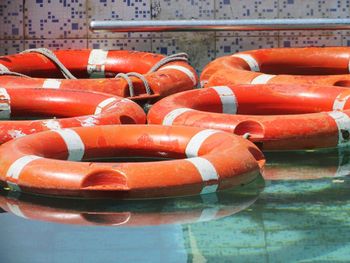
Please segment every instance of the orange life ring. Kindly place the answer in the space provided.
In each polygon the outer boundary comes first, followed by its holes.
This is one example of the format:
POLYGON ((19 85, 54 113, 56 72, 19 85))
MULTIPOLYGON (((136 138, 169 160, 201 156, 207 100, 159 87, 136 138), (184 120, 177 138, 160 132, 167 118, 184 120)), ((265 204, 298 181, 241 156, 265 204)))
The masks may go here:
POLYGON ((143 124, 147 121, 145 114, 141 107, 134 102, 128 99, 101 93, 79 91, 29 88, 23 89, 10 89, 0 88, 0 144, 15 138, 30 134, 48 130, 73 127, 102 125, 113 124, 143 124), (17 120, 23 118, 39 118, 49 116, 59 118, 57 119, 25 120, 17 120), (7 119, 15 119, 10 121, 7 119))
POLYGON ((349 63, 350 59, 350 47, 308 47, 306 48, 279 48, 255 50, 240 52, 229 56, 225 56, 217 59, 208 64, 204 69, 201 75, 201 84, 206 87, 211 86, 237 84, 273 84, 284 83, 329 85, 350 87, 350 77, 349 73, 350 69, 349 63))
POLYGON ((188 64, 187 59, 182 53, 177 57, 172 56, 168 57, 156 54, 135 51, 115 50, 107 51, 95 49, 89 50, 63 50, 52 52, 44 49, 45 52, 39 53, 41 49, 30 52, 0 57, 0 66, 5 68, 4 74, 8 68, 9 71, 27 75, 33 78, 28 78, 17 76, 5 75, 0 77, 0 86, 7 88, 15 87, 24 88, 28 87, 37 88, 69 89, 80 90, 89 90, 107 93, 123 97, 128 97, 134 100, 154 100, 177 92, 191 89, 197 85, 198 78, 194 69, 188 64), (53 78, 63 78, 62 70, 58 65, 60 63, 76 77, 85 79, 51 79, 53 78), (122 77, 114 78, 119 73, 126 73, 119 75, 122 77), (86 78, 94 78, 99 77, 99 79, 87 79, 86 78), (149 91, 145 85, 149 86, 149 91))
POLYGON ((146 226, 157 225, 195 223, 215 220, 235 214, 247 208, 255 202, 258 197, 260 190, 249 186, 236 191, 222 191, 210 194, 204 198, 200 196, 195 196, 176 198, 157 199, 145 200, 127 200, 119 201, 116 205, 116 200, 109 200, 103 199, 92 202, 88 199, 74 199, 69 202, 65 199, 41 197, 22 194, 19 197, 6 191, 0 191, 0 210, 2 210, 23 218, 63 224, 84 225, 131 226, 146 226))
POLYGON ((241 137, 215 130, 206 130, 188 127, 168 127, 149 125, 108 125, 104 126, 85 127, 43 132, 23 137, 9 142, 0 147, 0 180, 14 190, 39 194, 67 196, 85 196, 92 197, 109 196, 123 198, 143 198, 191 195, 195 194, 213 192, 253 181, 259 174, 260 168, 264 163, 264 157, 255 145, 241 137), (126 163, 98 163, 90 162, 80 163, 79 160, 93 160, 97 158, 115 157, 117 156, 133 156, 175 158, 185 158, 185 159, 150 162, 126 163))
POLYGON ((148 113, 148 123, 152 124, 175 125, 182 125, 224 130, 239 135, 248 134, 250 140, 258 144, 262 150, 282 150, 328 148, 346 145, 350 144, 350 99, 350 90, 346 88, 329 86, 289 85, 268 84, 254 85, 219 86, 183 92, 169 96, 156 103, 148 113))

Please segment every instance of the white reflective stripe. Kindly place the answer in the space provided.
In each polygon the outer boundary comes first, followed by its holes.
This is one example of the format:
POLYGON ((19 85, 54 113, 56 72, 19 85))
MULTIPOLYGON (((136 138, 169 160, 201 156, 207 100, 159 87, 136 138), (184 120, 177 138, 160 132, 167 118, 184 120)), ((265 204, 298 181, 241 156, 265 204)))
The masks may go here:
POLYGON ((94 49, 92 50, 91 51, 88 60, 88 64, 97 65, 101 65, 105 64, 108 55, 108 51, 103 50, 99 49, 94 49))
POLYGON ((189 158, 198 156, 198 152, 201 146, 206 139, 212 135, 219 132, 220 131, 215 130, 207 129, 197 133, 197 134, 192 137, 186 147, 185 152, 186 156, 189 158))
POLYGON ((164 118, 162 124, 165 125, 172 125, 175 119, 184 113, 193 110, 189 108, 178 108, 168 113, 164 118))
POLYGON ((59 89, 61 84, 61 81, 56 79, 48 79, 44 80, 42 88, 57 89, 59 89))
POLYGON ((341 93, 335 98, 333 106, 333 110, 343 110, 344 106, 349 98, 350 98, 350 93, 348 92, 350 91, 346 91, 346 93, 349 93, 349 94, 344 96, 342 91, 342 93, 341 93))
POLYGON ((203 210, 200 217, 199 216, 198 222, 204 221, 208 221, 212 220, 216 218, 218 213, 221 210, 217 207, 212 207, 214 208, 209 208, 203 209, 203 210))
POLYGON ((166 69, 174 69, 180 71, 184 73, 192 80, 193 84, 193 85, 197 85, 197 82, 196 77, 191 70, 183 66, 175 65, 170 65, 162 67, 158 70, 158 71, 166 69))
POLYGON ((345 132, 350 133, 350 117, 346 114, 344 112, 338 111, 334 111, 332 112, 328 112, 328 115, 334 119, 337 125, 338 129, 338 146, 350 145, 350 139, 348 138, 344 138, 343 136, 343 132, 345 132))
POLYGON ((348 176, 350 173, 350 161, 349 157, 350 157, 349 153, 349 149, 346 147, 342 147, 338 148, 338 168, 334 176, 335 177, 341 177, 348 176))
POLYGON ((105 64, 107 60, 108 53, 109 52, 104 50, 98 49, 94 49, 92 50, 91 50, 88 61, 87 70, 91 77, 104 77, 105 68, 105 64))
POLYGON ((56 130, 61 129, 61 127, 59 121, 52 119, 48 119, 50 120, 46 120, 42 121, 43 125, 47 127, 48 129, 52 130, 56 130))
POLYGON ((251 82, 251 84, 264 84, 269 83, 267 82, 276 76, 277 75, 262 74, 254 78, 251 82))
POLYGON ((11 212, 16 215, 20 217, 27 218, 22 212, 23 211, 21 211, 19 206, 14 204, 15 205, 13 205, 9 203, 7 203, 7 206, 10 211, 11 212))
POLYGON ((104 107, 113 102, 117 100, 117 99, 112 97, 107 99, 106 99, 99 103, 97 106, 94 114, 97 115, 95 114, 100 114, 102 111, 104 107))
POLYGON ((70 129, 65 129, 61 130, 55 130, 62 138, 65 142, 67 147, 68 152, 68 156, 67 160, 78 161, 79 161, 83 158, 85 151, 85 146, 80 137, 74 130, 70 129))
POLYGON ((231 56, 233 57, 237 57, 243 59, 249 66, 251 70, 252 71, 259 72, 260 70, 258 62, 250 55, 248 54, 235 54, 231 56))
POLYGON ((212 87, 218 94, 220 98, 222 105, 222 111, 223 113, 232 114, 236 114, 237 112, 237 108, 238 104, 237 103, 237 99, 235 95, 231 89, 229 87, 225 86, 215 86, 217 87, 212 87))
POLYGON ((11 106, 10 97, 6 89, 4 88, 0 88, 0 100, 5 100, 5 101, 0 103, 0 119, 10 119, 11 115, 11 106))
POLYGON ((203 195, 213 193, 217 191, 218 187, 218 185, 216 184, 212 185, 210 185, 204 186, 200 194, 203 195))
POLYGON ((42 158, 42 157, 37 156, 33 155, 25 155, 27 156, 23 156, 12 163, 7 171, 6 176, 7 177, 9 177, 18 180, 22 171, 26 165, 35 160, 42 158))
POLYGON ((200 157, 195 157, 193 158, 184 159, 190 162, 196 167, 202 178, 202 179, 204 182, 212 180, 218 180, 219 176, 215 168, 212 163, 208 160, 204 158, 200 157))

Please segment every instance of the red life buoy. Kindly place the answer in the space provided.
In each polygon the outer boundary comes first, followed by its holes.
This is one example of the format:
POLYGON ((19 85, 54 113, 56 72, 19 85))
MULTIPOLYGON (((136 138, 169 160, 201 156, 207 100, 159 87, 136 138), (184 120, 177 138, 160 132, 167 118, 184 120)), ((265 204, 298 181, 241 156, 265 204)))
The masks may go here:
POLYGON ((264 156, 255 145, 239 136, 215 130, 206 130, 189 127, 169 127, 150 125, 107 125, 101 126, 65 129, 34 134, 10 141, 0 147, 0 179, 2 183, 14 190, 39 194, 66 196, 104 197, 108 196, 122 198, 143 198, 192 195, 202 193, 213 192, 254 181, 264 163, 264 156), (81 160, 95 160, 99 158, 119 157, 134 156, 172 158, 178 158, 178 160, 170 160, 150 162, 117 163, 77 162, 81 160))
POLYGON ((71 127, 103 125, 112 124, 143 124, 147 121, 145 114, 141 107, 134 102, 128 99, 101 93, 79 91, 29 88, 21 89, 10 89, 0 88, 0 144, 15 138, 30 134, 48 130, 54 130, 71 127), (51 116, 51 119, 32 120, 39 118, 51 116), (29 120, 17 120, 22 118, 31 119, 29 120))
POLYGON ((181 125, 223 130, 240 135, 246 134, 250 140, 258 144, 264 150, 282 150, 327 148, 350 145, 350 104, 348 100, 350 96, 350 92, 347 88, 328 86, 292 85, 262 84, 264 85, 251 85, 217 86, 178 93, 163 99, 155 104, 148 113, 148 123, 152 124, 175 125, 181 125))
POLYGON ((72 199, 68 202, 64 199, 43 197, 21 194, 14 195, 10 192, 4 191, 0 191, 0 209, 26 219, 37 220, 62 224, 83 225, 131 226, 143 226, 173 224, 180 224, 202 222, 214 220, 235 214, 247 208, 255 202, 260 192, 260 188, 251 187, 249 183, 249 187, 239 189, 242 191, 222 191, 210 194, 204 197, 198 195, 189 197, 143 200, 120 200, 116 205, 116 200, 108 200, 104 199, 91 201, 90 199, 72 199))
POLYGON ((117 50, 106 51, 102 50, 63 50, 52 52, 45 49, 36 49, 23 53, 0 57, 0 69, 4 68, 0 80, 0 87, 11 88, 13 87, 24 88, 30 87, 35 88, 70 89, 77 90, 89 90, 107 93, 136 100, 154 100, 177 92, 191 89, 196 86, 198 81, 195 70, 188 64, 186 54, 173 55, 168 57, 161 55, 149 53, 133 51, 117 50), (31 78, 27 78, 17 74, 10 75, 9 72, 14 72, 30 76, 31 78), (83 79, 60 79, 64 76, 71 78, 85 78, 83 79), (98 77, 100 79, 85 79, 98 77))
POLYGON ((350 47, 308 47, 306 48, 279 48, 255 50, 240 52, 229 56, 225 56, 217 59, 208 64, 204 69, 201 75, 201 86, 211 86, 237 84, 273 84, 284 83, 329 85, 350 87, 349 63, 350 59, 350 47))

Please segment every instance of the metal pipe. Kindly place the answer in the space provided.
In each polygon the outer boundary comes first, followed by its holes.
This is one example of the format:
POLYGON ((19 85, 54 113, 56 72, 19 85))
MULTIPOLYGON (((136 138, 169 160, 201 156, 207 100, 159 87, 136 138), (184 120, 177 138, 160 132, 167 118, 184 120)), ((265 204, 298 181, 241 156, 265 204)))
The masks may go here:
POLYGON ((184 31, 250 31, 273 30, 345 30, 350 29, 350 19, 330 19, 319 18, 315 19, 270 19, 228 20, 155 20, 133 21, 90 21, 90 30, 97 32, 149 32, 184 31))

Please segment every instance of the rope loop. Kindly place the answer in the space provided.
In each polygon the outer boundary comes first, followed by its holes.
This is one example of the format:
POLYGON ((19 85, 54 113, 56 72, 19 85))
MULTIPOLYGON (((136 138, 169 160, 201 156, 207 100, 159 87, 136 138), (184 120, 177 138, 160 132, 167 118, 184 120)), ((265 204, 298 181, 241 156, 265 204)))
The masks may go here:
POLYGON ((183 52, 175 54, 165 57, 159 61, 150 69, 148 73, 151 73, 156 71, 163 66, 171 62, 176 61, 183 61, 188 62, 188 54, 183 52))
POLYGON ((26 78, 30 78, 29 76, 19 73, 10 71, 7 67, 1 64, 0 65, 0 75, 9 75, 22 77, 26 78))
POLYGON ((37 53, 42 55, 49 59, 58 66, 58 67, 66 79, 76 79, 76 78, 62 63, 56 56, 52 51, 46 48, 36 48, 34 49, 28 49, 21 52, 22 54, 29 53, 37 53))

